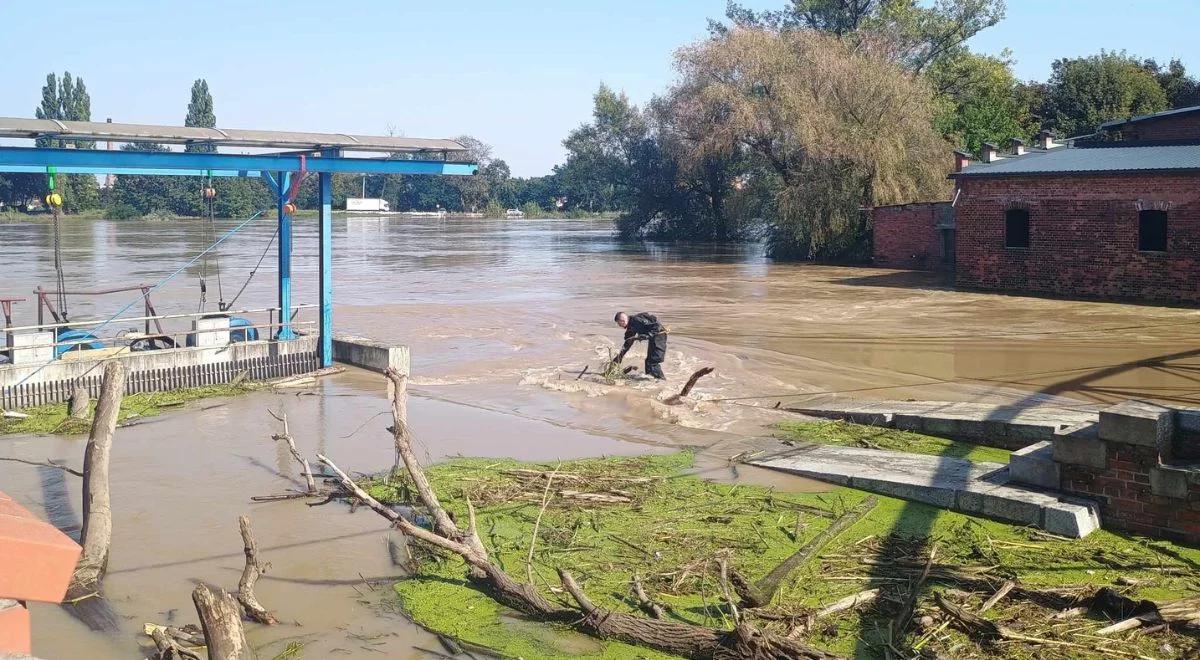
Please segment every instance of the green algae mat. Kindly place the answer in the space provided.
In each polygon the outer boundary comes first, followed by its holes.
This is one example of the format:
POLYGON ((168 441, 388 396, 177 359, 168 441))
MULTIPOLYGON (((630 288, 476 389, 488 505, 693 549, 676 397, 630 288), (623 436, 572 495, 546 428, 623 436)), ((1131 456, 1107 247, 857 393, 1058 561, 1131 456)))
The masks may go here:
MULTIPOLYGON (((255 383, 240 383, 190 388, 161 392, 150 392, 128 395, 122 398, 118 421, 124 422, 137 418, 157 415, 195 400, 234 395, 255 390, 262 386, 255 383)), ((0 417, 0 435, 17 434, 54 434, 69 435, 87 433, 91 426, 91 413, 87 419, 74 419, 69 416, 67 402, 32 407, 19 412, 27 416, 18 418, 0 417)), ((90 404, 93 413, 97 402, 93 398, 90 404)))
MULTIPOLYGON (((1035 530, 944 511, 929 506, 880 497, 876 506, 785 579, 769 606, 739 611, 748 621, 777 633, 798 635, 811 644, 848 657, 900 657, 1007 658, 1194 657, 1200 650, 1199 638, 1171 630, 1100 637, 1094 633, 1113 621, 1102 614, 1068 610, 1072 600, 1111 586, 1114 594, 1162 602, 1200 593, 1200 550, 1100 531, 1083 540, 1060 539, 1035 530), (933 602, 935 593, 964 610, 975 611, 1008 579, 1020 586, 981 615, 983 619, 1041 641, 1025 643, 966 634, 933 602), (876 598, 836 613, 817 615, 822 607, 872 589, 876 598)), ((567 603, 554 569, 567 567, 598 606, 638 614, 630 582, 637 575, 651 598, 677 620, 718 628, 732 627, 732 613, 723 598, 720 561, 754 581, 761 578, 869 495, 842 487, 819 493, 784 493, 760 487, 711 483, 691 475, 691 453, 536 464, 463 458, 431 468, 428 475, 443 502, 458 519, 465 519, 465 495, 478 508, 480 534, 494 560, 518 581, 531 577, 545 596, 567 603), (538 529, 531 566, 526 566, 535 523, 538 529)), ((511 658, 662 658, 660 653, 615 641, 594 639, 563 626, 537 622, 501 606, 465 582, 465 565, 458 557, 413 546, 418 568, 413 577, 394 585, 402 608, 419 625, 511 658)), ((405 484, 375 482, 369 492, 386 503, 408 501, 405 484)))

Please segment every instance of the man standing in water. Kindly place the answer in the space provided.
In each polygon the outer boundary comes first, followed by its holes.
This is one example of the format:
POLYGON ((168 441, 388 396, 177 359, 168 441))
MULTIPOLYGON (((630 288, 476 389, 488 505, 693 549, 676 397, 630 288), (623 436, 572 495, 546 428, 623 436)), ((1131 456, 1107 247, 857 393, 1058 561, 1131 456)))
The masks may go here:
POLYGON ((613 317, 618 326, 625 329, 624 346, 613 362, 620 364, 628 351, 637 340, 649 340, 644 369, 646 374, 660 380, 666 380, 661 365, 666 356, 667 336, 668 330, 661 325, 653 314, 643 312, 631 316, 624 312, 619 312, 613 317))

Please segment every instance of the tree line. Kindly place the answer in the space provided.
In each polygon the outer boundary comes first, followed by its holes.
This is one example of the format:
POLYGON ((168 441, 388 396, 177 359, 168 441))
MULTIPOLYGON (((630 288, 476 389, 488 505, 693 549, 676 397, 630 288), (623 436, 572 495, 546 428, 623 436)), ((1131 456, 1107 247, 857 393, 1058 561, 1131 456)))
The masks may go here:
MULTIPOLYGON (((548 176, 513 177, 506 162, 494 156, 491 145, 465 134, 455 139, 466 147, 465 158, 480 165, 477 176, 451 177, 420 175, 335 175, 333 181, 333 207, 344 208, 346 197, 364 196, 387 199, 392 209, 482 213, 501 216, 507 208, 520 208, 529 216, 558 215, 584 215, 616 210, 607 183, 567 177, 556 167, 548 176)), ((64 211, 69 214, 100 208, 107 217, 120 219, 150 216, 205 216, 210 211, 201 191, 211 183, 199 177, 115 175, 110 186, 90 175, 57 176, 64 211)), ((60 76, 48 74, 35 115, 43 119, 91 121, 90 97, 83 79, 67 72, 60 76)), ((212 212, 216 217, 244 217, 275 205, 274 196, 260 179, 252 178, 215 178, 210 185, 216 191, 212 212)), ((0 202, 5 207, 34 211, 41 210, 41 200, 47 193, 48 177, 42 174, 0 174, 0 202)), ((183 125, 191 127, 216 127, 215 101, 206 79, 194 81, 183 125)), ((307 177, 297 194, 296 205, 310 210, 317 207, 316 177, 307 177)), ((39 139, 38 147, 96 149, 94 142, 39 139)), ((122 150, 167 151, 168 147, 154 142, 122 144, 122 150)), ((215 151, 214 145, 188 144, 185 151, 215 151)))
POLYGON ((966 40, 1004 19, 1003 0, 793 0, 782 10, 756 12, 731 2, 723 21, 710 21, 709 36, 676 51, 676 82, 641 108, 605 85, 595 93, 593 119, 572 132, 564 142, 570 156, 560 171, 568 178, 609 182, 612 201, 619 210, 618 231, 627 238, 733 240, 763 237, 775 257, 843 261, 864 260, 870 253, 870 206, 948 198, 952 150, 978 151, 983 142, 1003 143, 1048 129, 1063 137, 1092 133, 1104 121, 1200 103, 1200 84, 1177 59, 1165 64, 1116 51, 1055 61, 1047 81, 1018 81, 1013 73, 1011 51, 995 56, 970 51, 966 40))

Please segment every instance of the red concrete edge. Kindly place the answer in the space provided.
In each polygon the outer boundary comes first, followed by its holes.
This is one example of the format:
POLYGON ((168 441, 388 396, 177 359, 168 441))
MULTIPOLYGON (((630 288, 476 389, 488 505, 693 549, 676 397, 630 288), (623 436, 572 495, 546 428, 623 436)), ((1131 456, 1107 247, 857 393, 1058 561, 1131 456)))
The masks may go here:
POLYGON ((26 509, 0 491, 0 568, 0 597, 22 601, 60 602, 63 598, 81 552, 80 546, 72 539, 46 522, 40 520, 26 509))
POLYGON ((0 600, 0 655, 13 654, 23 654, 27 655, 32 653, 30 614, 24 603, 10 600, 0 600))

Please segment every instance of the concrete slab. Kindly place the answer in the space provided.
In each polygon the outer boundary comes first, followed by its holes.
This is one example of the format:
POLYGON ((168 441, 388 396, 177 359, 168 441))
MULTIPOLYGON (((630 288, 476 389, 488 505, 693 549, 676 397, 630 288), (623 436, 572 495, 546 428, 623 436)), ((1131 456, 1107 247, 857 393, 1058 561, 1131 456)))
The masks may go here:
POLYGON ((384 373, 389 368, 394 368, 402 374, 409 374, 410 358, 408 346, 394 345, 359 336, 339 334, 332 339, 335 361, 355 366, 379 373, 384 373))
POLYGON ((1098 410, 1080 409, 1038 405, 1028 406, 999 406, 966 402, 908 401, 838 401, 806 404, 787 408, 788 411, 816 417, 840 419, 1004 447, 1018 448, 1034 442, 1050 440, 1059 428, 1098 420, 1098 410))
POLYGON ((973 515, 982 515, 1018 524, 1036 526, 1059 535, 1080 538, 1099 528, 1098 506, 1093 502, 1076 498, 1061 497, 1053 493, 1023 487, 1013 482, 1007 467, 1002 464, 870 449, 806 444, 747 462, 752 464, 913 501, 921 502, 973 515))
POLYGON ((1040 488, 1055 490, 1060 487, 1060 473, 1059 464, 1053 459, 1053 444, 1048 441, 1042 441, 1011 453, 1009 464, 1010 476, 1015 482, 1040 488))
POLYGON ((1053 438, 1053 458, 1056 462, 1083 466, 1098 469, 1104 469, 1107 465, 1107 444, 1099 437, 1099 425, 1095 423, 1085 423, 1060 430, 1053 438))
POLYGON ((1169 451, 1175 416, 1174 411, 1164 406, 1142 401, 1126 401, 1101 410, 1099 416, 1099 437, 1106 441, 1158 448, 1160 451, 1169 451))

